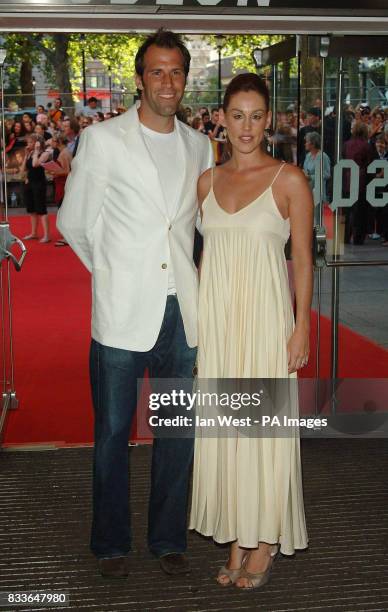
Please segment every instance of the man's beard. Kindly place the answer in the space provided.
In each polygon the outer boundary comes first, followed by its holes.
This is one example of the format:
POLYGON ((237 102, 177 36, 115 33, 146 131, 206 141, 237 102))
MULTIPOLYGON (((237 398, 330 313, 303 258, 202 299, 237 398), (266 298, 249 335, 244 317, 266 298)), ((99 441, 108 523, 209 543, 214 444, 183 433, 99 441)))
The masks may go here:
POLYGON ((181 99, 173 98, 170 102, 160 103, 154 98, 147 96, 144 90, 144 95, 147 99, 148 104, 152 110, 162 117, 170 117, 175 115, 179 107, 181 99))

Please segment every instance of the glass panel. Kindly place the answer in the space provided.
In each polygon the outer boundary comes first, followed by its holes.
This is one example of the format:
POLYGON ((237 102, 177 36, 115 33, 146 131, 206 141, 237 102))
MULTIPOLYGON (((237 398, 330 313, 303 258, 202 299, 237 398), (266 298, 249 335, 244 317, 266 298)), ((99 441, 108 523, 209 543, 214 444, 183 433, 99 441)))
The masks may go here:
MULTIPOLYGON (((337 268, 325 267, 316 272, 312 320, 312 342, 310 364, 300 377, 314 377, 318 371, 320 381, 314 390, 310 385, 304 393, 307 412, 315 412, 311 408, 315 403, 318 410, 341 412, 354 411, 364 413, 388 410, 388 397, 381 394, 381 385, 372 383, 388 377, 388 321, 385 313, 388 300, 388 265, 379 265, 388 262, 388 124, 387 120, 388 82, 388 59, 384 57, 343 57, 341 114, 338 118, 338 101, 340 58, 328 57, 324 65, 324 101, 322 106, 322 86, 319 80, 323 73, 322 58, 307 56, 302 43, 299 136, 297 143, 298 111, 297 63, 295 59, 279 64, 276 77, 277 105, 274 153, 276 157, 299 164, 307 176, 314 191, 315 223, 319 224, 321 215, 327 238, 327 261, 332 264, 336 259, 349 264, 363 263, 371 265, 349 265, 337 268), (336 161, 338 119, 342 123, 339 162, 336 161), (321 190, 321 146, 323 128, 323 177, 321 190), (319 78, 313 79, 306 70, 314 71, 319 78), (333 372, 339 380, 336 386, 331 379, 333 372)), ((363 49, 367 52, 367 37, 363 49)))
MULTIPOLYGON (((12 322, 10 305, 11 301, 10 286, 10 265, 9 260, 6 256, 6 252, 11 248, 11 243, 8 225, 8 210, 10 194, 12 198, 16 197, 14 191, 8 183, 8 172, 10 168, 10 159, 6 152, 9 134, 7 130, 4 96, 4 81, 3 66, 1 63, 0 68, 0 167, 0 386, 1 390, 0 403, 0 442, 6 415, 9 408, 15 404, 13 400, 13 363, 11 334, 12 322)), ((1 61, 4 61, 4 54, 0 48, 1 61)))
MULTIPOLYGON (((327 115, 323 121, 324 132, 325 153, 330 159, 330 176, 327 180, 327 201, 323 198, 323 223, 326 229, 329 262, 338 259, 352 265, 336 268, 325 268, 322 274, 320 354, 326 354, 321 364, 321 371, 330 368, 329 375, 349 379, 339 386, 331 408, 339 412, 352 410, 365 413, 388 409, 388 398, 381 395, 379 385, 371 384, 371 379, 387 378, 388 374, 388 324, 385 313, 388 296, 388 266, 379 264, 388 263, 388 154, 385 112, 386 76, 379 68, 386 63, 385 58, 352 58, 343 59, 342 129, 341 133, 342 143, 339 162, 332 158, 338 119, 336 112, 337 99, 333 99, 331 83, 326 81, 325 91, 330 103, 327 115), (330 333, 330 365, 324 362, 328 351, 323 349, 330 333), (365 66, 373 67, 373 80, 365 77, 365 66), (337 368, 332 368, 332 360, 337 358, 337 368), (355 397, 362 398, 362 402, 355 402, 355 397)), ((336 60, 338 71, 340 60, 336 60)), ((329 67, 334 67, 333 59, 329 67)))

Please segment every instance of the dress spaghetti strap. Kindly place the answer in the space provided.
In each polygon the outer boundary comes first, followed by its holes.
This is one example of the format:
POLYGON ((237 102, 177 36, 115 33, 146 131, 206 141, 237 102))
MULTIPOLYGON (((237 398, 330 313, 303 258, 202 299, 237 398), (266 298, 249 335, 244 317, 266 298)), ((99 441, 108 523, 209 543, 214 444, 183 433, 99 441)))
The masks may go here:
POLYGON ((283 161, 280 166, 273 179, 270 185, 270 187, 272 187, 275 181, 283 168, 286 164, 287 163, 283 161))

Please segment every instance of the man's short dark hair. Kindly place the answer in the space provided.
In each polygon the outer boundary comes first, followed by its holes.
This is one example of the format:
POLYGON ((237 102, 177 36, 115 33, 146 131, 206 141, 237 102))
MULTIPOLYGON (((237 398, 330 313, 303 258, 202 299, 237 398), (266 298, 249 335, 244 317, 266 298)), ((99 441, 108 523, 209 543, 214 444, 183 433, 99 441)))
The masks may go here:
POLYGON ((88 104, 92 102, 93 102, 97 103, 98 101, 96 97, 92 96, 93 97, 89 97, 87 101, 88 104))
POLYGON ((177 48, 182 52, 184 67, 186 78, 189 72, 191 57, 189 52, 179 35, 171 31, 160 28, 153 34, 147 37, 147 38, 139 48, 135 58, 135 69, 137 74, 142 77, 144 72, 144 56, 149 47, 153 45, 163 48, 173 49, 177 48))

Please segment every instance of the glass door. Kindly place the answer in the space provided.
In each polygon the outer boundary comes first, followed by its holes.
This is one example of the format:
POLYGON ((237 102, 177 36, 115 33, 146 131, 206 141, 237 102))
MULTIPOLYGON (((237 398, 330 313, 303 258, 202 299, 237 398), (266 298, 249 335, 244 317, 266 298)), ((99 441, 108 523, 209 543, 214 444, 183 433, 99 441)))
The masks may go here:
POLYGON ((308 368, 301 372, 303 408, 305 413, 335 415, 338 428, 347 435, 380 431, 386 434, 384 413, 388 415, 388 319, 386 315, 388 295, 388 78, 387 37, 319 36, 297 36, 292 44, 288 41, 270 47, 257 55, 266 62, 258 66, 271 85, 274 119, 271 147, 275 156, 298 165, 303 169, 313 189, 315 209, 315 283, 312 319, 311 356, 308 368))
POLYGON ((0 322, 0 373, 1 393, 0 416, 0 442, 5 421, 8 410, 17 408, 18 403, 15 388, 14 363, 14 352, 12 328, 12 272, 21 270, 26 251, 24 245, 19 239, 12 235, 9 224, 8 215, 8 197, 7 171, 8 157, 6 151, 7 137, 5 121, 4 83, 4 65, 6 57, 4 50, 0 48, 0 78, 1 100, 0 118, 1 126, 0 138, 1 142, 0 187, 0 322))
POLYGON ((327 250, 324 267, 317 272, 321 277, 319 302, 326 333, 320 330, 320 350, 330 337, 330 363, 321 365, 321 372, 326 370, 330 377, 330 411, 342 425, 342 430, 348 433, 387 433, 384 413, 388 414, 388 321, 385 313, 388 300, 388 170, 387 94, 388 90, 386 52, 388 39, 381 37, 374 39, 365 38, 362 47, 363 56, 359 57, 360 41, 346 36, 342 41, 335 41, 327 60, 321 59, 332 70, 332 84, 327 70, 323 86, 326 109, 334 109, 323 118, 323 150, 329 154, 334 149, 334 158, 329 179, 323 172, 323 182, 329 185, 327 201, 320 197, 321 181, 318 190, 318 210, 326 235, 327 250), (333 148, 330 140, 331 125, 335 138, 333 148))

